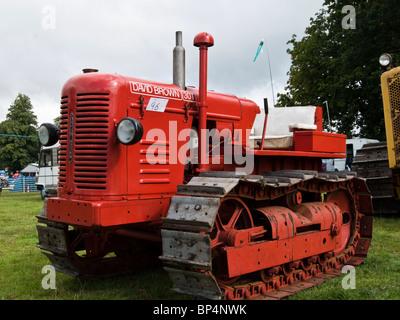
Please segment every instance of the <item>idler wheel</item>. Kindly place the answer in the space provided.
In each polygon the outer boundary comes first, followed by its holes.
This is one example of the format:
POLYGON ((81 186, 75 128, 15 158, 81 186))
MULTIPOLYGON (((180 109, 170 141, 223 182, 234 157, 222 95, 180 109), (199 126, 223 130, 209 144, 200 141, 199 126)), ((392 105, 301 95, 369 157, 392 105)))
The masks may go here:
POLYGON ((233 198, 226 198, 221 201, 213 229, 210 234, 211 242, 211 247, 213 259, 212 263, 213 267, 212 273, 218 282, 219 283, 227 285, 236 282, 240 276, 231 278, 227 277, 228 267, 225 263, 225 261, 221 247, 227 246, 231 246, 237 230, 242 230, 254 227, 253 219, 252 219, 250 211, 246 205, 241 199, 232 197, 233 198))

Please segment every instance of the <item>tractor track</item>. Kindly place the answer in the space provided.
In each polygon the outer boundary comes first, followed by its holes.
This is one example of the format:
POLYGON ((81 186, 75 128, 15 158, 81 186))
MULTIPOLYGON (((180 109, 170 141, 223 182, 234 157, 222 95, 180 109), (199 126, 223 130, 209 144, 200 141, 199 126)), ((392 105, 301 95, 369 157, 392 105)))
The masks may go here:
MULTIPOLYGON (((208 299, 226 299, 231 300, 254 299, 280 299, 340 275, 342 265, 358 266, 365 260, 372 235, 372 208, 370 195, 364 179, 357 178, 354 172, 328 172, 320 173, 312 171, 286 170, 260 176, 246 176, 238 177, 226 172, 208 172, 192 179, 188 184, 179 186, 177 196, 173 197, 167 217, 163 219, 163 255, 159 258, 164 261, 164 268, 168 273, 174 284, 174 291, 181 293, 208 299), (352 204, 353 224, 350 240, 344 250, 334 255, 327 253, 316 258, 311 256, 306 262, 297 263, 289 270, 286 264, 247 274, 237 279, 220 279, 215 273, 214 257, 213 236, 219 206, 223 200, 235 197, 251 203, 258 203, 265 200, 276 201, 286 195, 296 191, 318 194, 333 192, 337 190, 345 190, 351 194, 352 204)), ((254 245, 261 242, 254 241, 254 245)))

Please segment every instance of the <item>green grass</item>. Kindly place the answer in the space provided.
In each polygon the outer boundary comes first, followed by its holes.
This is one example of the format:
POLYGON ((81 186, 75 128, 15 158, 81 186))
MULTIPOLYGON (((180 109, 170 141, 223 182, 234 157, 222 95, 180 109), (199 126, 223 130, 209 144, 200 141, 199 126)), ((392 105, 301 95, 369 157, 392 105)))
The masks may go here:
MULTIPOLYGON (((99 280, 86 280, 70 277, 61 273, 56 273, 56 290, 50 289, 46 290, 42 288, 42 280, 45 275, 41 273, 43 266, 48 265, 49 261, 35 246, 38 241, 36 229, 37 220, 35 216, 39 214, 43 203, 38 193, 23 194, 3 191, 0 200, 0 300, 52 300, 56 299, 65 300, 94 300, 105 299, 132 300, 187 299, 188 297, 171 292, 172 284, 164 270, 160 267, 155 267, 139 273, 99 280)), ((400 299, 400 219, 375 218, 373 238, 367 259, 364 264, 356 268, 356 290, 346 290, 342 288, 342 280, 344 276, 329 280, 318 286, 298 293, 288 299, 293 300, 301 299, 314 300, 361 300, 400 299)))
POLYGON ((342 281, 345 275, 327 281, 316 287, 295 294, 290 299, 336 300, 400 300, 400 219, 375 217, 374 222, 373 237, 367 258, 364 263, 355 269, 356 281, 355 289, 344 290, 342 286, 342 281))
POLYGON ((56 290, 42 288, 42 278, 47 275, 41 273, 42 268, 50 263, 47 258, 35 246, 38 242, 36 227, 37 221, 35 216, 40 213, 43 203, 38 193, 18 193, 3 191, 0 200, 0 300, 21 299, 56 299, 81 300, 116 299, 120 300, 127 299, 180 299, 184 297, 171 292, 172 285, 165 271, 159 266, 139 273, 98 280, 87 280, 75 278, 60 273, 56 273, 56 290))

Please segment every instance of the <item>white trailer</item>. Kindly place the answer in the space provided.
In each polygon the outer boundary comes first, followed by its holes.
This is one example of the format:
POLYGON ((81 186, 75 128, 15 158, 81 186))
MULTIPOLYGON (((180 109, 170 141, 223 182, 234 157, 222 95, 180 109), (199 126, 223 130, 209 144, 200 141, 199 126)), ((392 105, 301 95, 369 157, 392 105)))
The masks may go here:
POLYGON ((42 200, 48 197, 53 196, 57 194, 58 175, 59 165, 58 157, 59 153, 59 143, 55 144, 55 145, 47 147, 42 147, 39 158, 39 172, 36 183, 37 189, 41 191, 42 200))
POLYGON ((326 171, 351 171, 351 167, 355 156, 357 151, 362 148, 364 144, 375 143, 379 142, 379 140, 374 139, 355 138, 351 139, 346 139, 346 151, 347 157, 344 159, 340 158, 334 159, 327 159, 322 162, 326 164, 326 171))

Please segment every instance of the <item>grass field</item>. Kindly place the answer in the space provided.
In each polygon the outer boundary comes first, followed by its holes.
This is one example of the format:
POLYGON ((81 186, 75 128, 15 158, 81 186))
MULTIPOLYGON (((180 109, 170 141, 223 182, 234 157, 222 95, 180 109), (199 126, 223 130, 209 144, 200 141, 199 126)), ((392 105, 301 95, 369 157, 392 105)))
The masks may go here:
MULTIPOLYGON (((43 267, 49 264, 48 260, 35 246, 38 241, 37 237, 35 216, 39 214, 43 203, 38 193, 23 194, 3 191, 0 200, 0 300, 71 300, 128 299, 133 300, 188 299, 188 297, 173 293, 170 289, 172 285, 167 275, 161 267, 157 267, 135 274, 100 280, 84 280, 57 273, 56 278, 56 289, 43 289, 42 280, 45 275, 41 272, 43 267)), ((369 253, 365 263, 356 269, 356 288, 345 290, 342 285, 343 276, 329 280, 318 286, 298 293, 288 299, 295 300, 299 299, 316 300, 387 300, 400 300, 400 219, 375 218, 373 238, 369 253)))

